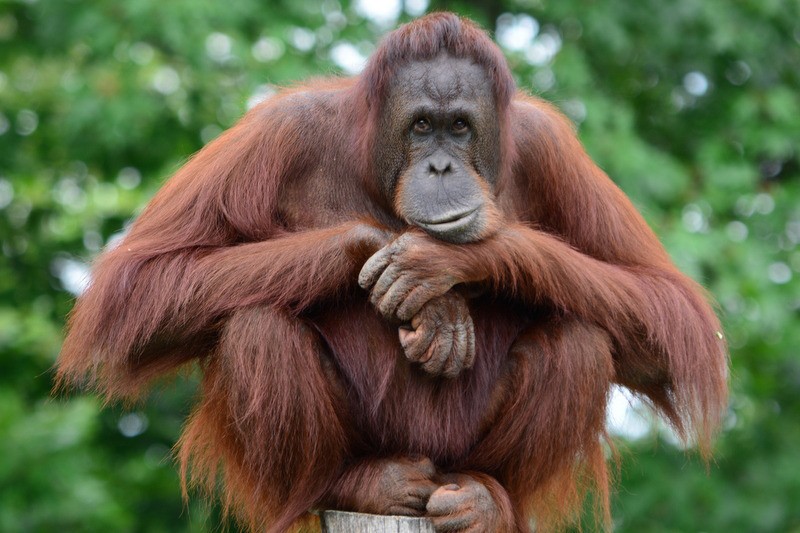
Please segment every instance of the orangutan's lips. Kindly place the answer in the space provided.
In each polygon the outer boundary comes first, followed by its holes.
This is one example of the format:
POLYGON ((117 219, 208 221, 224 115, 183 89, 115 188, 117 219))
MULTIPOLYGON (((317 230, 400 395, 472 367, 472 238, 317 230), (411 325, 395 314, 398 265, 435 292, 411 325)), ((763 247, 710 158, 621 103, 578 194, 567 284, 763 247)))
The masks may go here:
POLYGON ((433 233, 448 233, 460 230, 461 229, 470 226, 478 215, 480 206, 458 213, 446 215, 436 220, 424 221, 414 221, 414 223, 424 229, 433 233))

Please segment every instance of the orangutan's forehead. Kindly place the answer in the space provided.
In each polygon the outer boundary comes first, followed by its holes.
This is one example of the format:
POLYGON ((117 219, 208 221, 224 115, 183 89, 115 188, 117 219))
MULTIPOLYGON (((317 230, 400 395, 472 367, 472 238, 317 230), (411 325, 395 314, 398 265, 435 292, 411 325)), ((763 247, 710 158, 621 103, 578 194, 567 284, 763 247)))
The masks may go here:
POLYGON ((492 87, 490 79, 483 68, 469 59, 455 58, 446 54, 442 54, 433 59, 413 62, 400 68, 396 75, 395 81, 392 87, 392 94, 401 94, 406 99, 421 99, 430 100, 438 105, 442 105, 458 99, 477 99, 481 101, 492 98, 492 87))

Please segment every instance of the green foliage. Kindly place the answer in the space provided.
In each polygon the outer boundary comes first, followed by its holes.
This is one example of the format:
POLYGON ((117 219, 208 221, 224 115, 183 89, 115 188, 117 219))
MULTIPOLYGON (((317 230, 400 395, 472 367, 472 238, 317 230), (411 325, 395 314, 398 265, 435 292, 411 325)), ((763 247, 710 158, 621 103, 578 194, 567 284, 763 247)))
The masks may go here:
MULTIPOLYGON (((340 72, 335 57, 368 55, 379 35, 395 23, 367 18, 360 9, 337 0, 212 2, 207 0, 27 1, 0 2, 0 436, 0 531, 213 531, 220 518, 214 509, 182 502, 170 451, 192 398, 192 380, 178 380, 138 409, 104 408, 92 397, 49 398, 52 366, 58 352, 63 324, 85 264, 116 236, 179 163, 240 117, 250 101, 294 80, 340 72)), ((587 150, 641 208, 681 268, 708 286, 719 302, 732 352, 732 403, 716 460, 708 469, 672 444, 668 433, 654 426, 645 438, 621 444, 623 458, 614 514, 619 531, 800 531, 800 256, 800 3, 782 0, 601 2, 512 0, 491 3, 463 0, 429 5, 456 10, 497 31, 521 87, 557 103, 574 121, 587 150), (525 38, 512 40, 509 27, 525 38)))

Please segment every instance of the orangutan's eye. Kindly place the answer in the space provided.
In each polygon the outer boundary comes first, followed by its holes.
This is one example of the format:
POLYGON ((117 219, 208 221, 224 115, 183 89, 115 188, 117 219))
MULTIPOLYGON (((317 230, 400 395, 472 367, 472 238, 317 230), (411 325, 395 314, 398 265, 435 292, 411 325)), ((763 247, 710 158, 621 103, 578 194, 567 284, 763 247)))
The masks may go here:
POLYGON ((469 130, 469 126, 466 120, 462 118, 457 118, 452 125, 452 130, 454 133, 461 134, 466 132, 469 130))
POLYGON ((427 118, 419 118, 414 122, 413 129, 417 133, 428 133, 432 131, 432 126, 430 122, 427 118))

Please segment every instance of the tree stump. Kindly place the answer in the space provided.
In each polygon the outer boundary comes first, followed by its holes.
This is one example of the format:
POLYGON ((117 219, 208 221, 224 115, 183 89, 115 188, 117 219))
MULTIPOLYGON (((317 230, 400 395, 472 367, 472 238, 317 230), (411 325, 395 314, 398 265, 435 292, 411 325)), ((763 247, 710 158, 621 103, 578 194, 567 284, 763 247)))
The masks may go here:
POLYGON ((388 516, 336 511, 325 511, 321 513, 322 533, 434 533, 434 529, 430 521, 424 518, 419 518, 399 516, 388 516))

